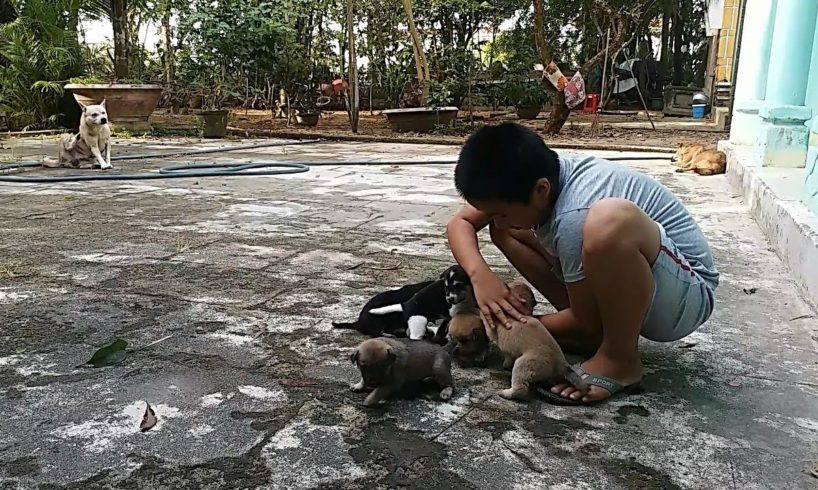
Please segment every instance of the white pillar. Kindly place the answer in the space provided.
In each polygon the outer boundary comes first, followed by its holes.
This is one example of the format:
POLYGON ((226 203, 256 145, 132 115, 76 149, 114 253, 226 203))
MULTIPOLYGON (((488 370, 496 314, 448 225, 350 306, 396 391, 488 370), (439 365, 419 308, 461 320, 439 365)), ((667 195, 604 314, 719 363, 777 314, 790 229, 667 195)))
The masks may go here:
POLYGON ((790 167, 804 167, 806 162, 809 131, 805 125, 812 115, 812 109, 805 105, 815 31, 818 14, 818 0, 778 0, 771 48, 765 100, 759 112, 762 120, 756 142, 763 166, 790 167))
POLYGON ((742 28, 741 42, 734 94, 734 110, 731 126, 730 141, 736 144, 749 145, 754 144, 758 130, 759 120, 758 113, 765 97, 774 24, 778 0, 747 0, 742 28))

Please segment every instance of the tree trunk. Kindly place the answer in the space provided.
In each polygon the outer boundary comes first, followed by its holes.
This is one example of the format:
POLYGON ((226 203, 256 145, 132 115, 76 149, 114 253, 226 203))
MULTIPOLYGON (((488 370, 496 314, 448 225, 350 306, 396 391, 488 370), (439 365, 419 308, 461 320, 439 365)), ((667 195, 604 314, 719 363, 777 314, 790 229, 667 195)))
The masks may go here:
POLYGON ((161 19, 161 29, 164 52, 163 60, 165 72, 165 79, 168 84, 172 84, 175 80, 175 54, 172 39, 173 35, 172 31, 172 27, 170 23, 171 17, 171 10, 169 5, 168 5, 161 19))
POLYGON ((348 105, 349 116, 352 132, 358 134, 359 110, 359 88, 357 66, 357 61, 356 46, 354 34, 354 0, 346 0, 346 14, 348 34, 349 60, 349 82, 348 105))
MULTIPOLYGON (((565 102, 564 93, 556 89, 546 77, 543 71, 542 83, 546 90, 555 95, 554 100, 553 108, 548 120, 543 131, 547 134, 558 134, 561 130, 570 115, 570 111, 565 102)), ((543 0, 533 0, 534 12, 534 30, 535 44, 539 57, 540 61, 544 68, 553 61, 553 50, 545 43, 544 11, 543 0)))
POLYGON ((128 54, 128 36, 126 31, 127 27, 127 0, 111 0, 111 19, 113 28, 114 48, 114 74, 117 79, 126 79, 129 77, 128 54))
POLYGON ((11 0, 0 0, 0 24, 7 23, 12 21, 16 19, 17 15, 13 5, 12 6, 11 0))
POLYGON ((423 42, 416 26, 412 10, 412 0, 401 0, 407 17, 407 22, 413 45, 413 50, 418 78, 418 81, 421 85, 421 106, 428 105, 430 76, 428 63, 424 53, 424 49, 423 42))
POLYGON ((673 21, 673 40, 674 44, 673 57, 673 76, 672 80, 674 85, 682 85, 684 77, 684 53, 682 52, 683 42, 683 34, 685 23, 683 9, 679 9, 677 8, 674 14, 673 21))

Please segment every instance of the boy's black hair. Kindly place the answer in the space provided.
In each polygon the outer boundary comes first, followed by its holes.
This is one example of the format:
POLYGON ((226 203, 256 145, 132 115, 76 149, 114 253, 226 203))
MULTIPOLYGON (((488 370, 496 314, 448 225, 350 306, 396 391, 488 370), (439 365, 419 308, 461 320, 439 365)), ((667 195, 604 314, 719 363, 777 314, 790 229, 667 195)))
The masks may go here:
POLYGON ((527 204, 537 181, 544 177, 551 183, 553 199, 558 195, 560 163, 558 155, 544 144, 542 139, 533 131, 513 123, 505 123, 499 125, 480 128, 470 136, 461 151, 454 173, 455 185, 460 195, 467 200, 497 200, 509 203, 527 204))

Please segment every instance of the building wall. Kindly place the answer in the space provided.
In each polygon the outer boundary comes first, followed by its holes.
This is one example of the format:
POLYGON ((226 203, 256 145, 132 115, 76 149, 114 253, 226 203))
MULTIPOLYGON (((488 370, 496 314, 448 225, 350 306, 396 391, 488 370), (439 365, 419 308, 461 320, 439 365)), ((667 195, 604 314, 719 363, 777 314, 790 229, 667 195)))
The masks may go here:
POLYGON ((740 15, 740 0, 724 0, 722 23, 719 39, 719 46, 716 67, 716 83, 726 81, 732 83, 732 74, 735 61, 735 45, 739 19, 740 15))

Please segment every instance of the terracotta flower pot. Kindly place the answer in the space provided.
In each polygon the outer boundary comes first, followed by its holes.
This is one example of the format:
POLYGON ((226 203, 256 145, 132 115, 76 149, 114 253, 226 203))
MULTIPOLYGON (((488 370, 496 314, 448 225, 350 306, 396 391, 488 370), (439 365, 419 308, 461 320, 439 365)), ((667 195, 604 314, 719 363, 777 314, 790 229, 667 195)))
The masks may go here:
POLYGON ((85 105, 99 104, 106 99, 106 107, 110 121, 117 128, 135 132, 150 131, 149 117, 158 105, 163 90, 161 86, 145 84, 113 84, 69 84, 64 87, 71 91, 78 103, 85 105))
POLYGON ((456 119, 459 109, 455 107, 422 107, 418 108, 392 109, 383 111, 392 129, 397 132, 428 132, 433 130, 438 126, 449 125, 456 119))

